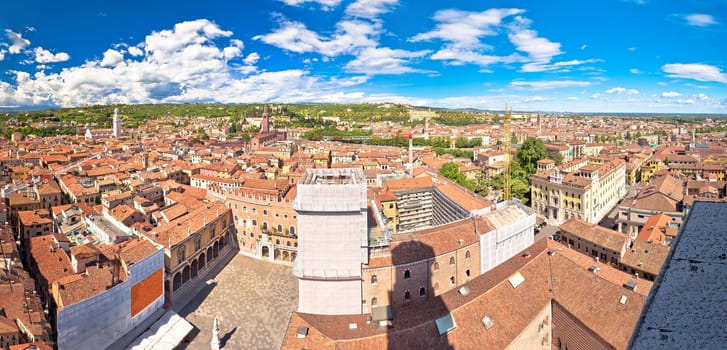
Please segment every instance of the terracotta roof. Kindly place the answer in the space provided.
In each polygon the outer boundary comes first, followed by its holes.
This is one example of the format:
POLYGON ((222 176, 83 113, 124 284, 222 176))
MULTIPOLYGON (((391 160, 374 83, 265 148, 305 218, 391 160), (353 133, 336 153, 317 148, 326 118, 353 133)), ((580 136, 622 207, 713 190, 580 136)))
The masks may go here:
POLYGON ((30 248, 30 253, 38 268, 39 272, 45 279, 48 283, 48 287, 54 281, 74 273, 68 255, 54 243, 52 237, 48 235, 31 237, 30 248))
POLYGON ((560 225, 561 230, 569 234, 569 235, 582 238, 599 246, 607 248, 614 251, 621 252, 628 239, 626 235, 600 226, 596 224, 592 224, 576 218, 572 218, 560 225))
POLYGON ((628 249, 620 260, 621 264, 644 271, 654 276, 658 275, 669 251, 669 247, 658 243, 650 243, 646 241, 640 241, 638 240, 633 242, 633 246, 629 249, 628 249))
MULTIPOLYGON (((605 278, 602 273, 593 273, 572 259, 565 247, 551 240, 541 240, 528 248, 529 256, 517 255, 495 268, 467 283, 469 295, 461 295, 457 289, 404 307, 393 307, 393 328, 383 328, 366 320, 366 315, 330 316, 292 313, 283 342, 282 349, 404 349, 485 348, 500 349, 508 347, 521 333, 549 305, 563 309, 609 345, 619 349, 625 348, 645 300, 645 295, 624 288, 619 282, 628 279, 628 275, 609 266, 602 267, 621 279, 605 278), (443 336, 439 335, 434 319, 450 314, 456 323, 455 328, 443 336), (507 279, 518 272, 525 281, 515 288, 507 279), (494 322, 490 329, 484 328, 482 320, 486 315, 494 322), (307 337, 297 337, 297 330, 300 326, 308 328, 307 337), (354 330, 348 326, 352 323, 357 323, 354 330), (605 318, 616 322, 602 322, 605 318), (626 297, 625 304, 619 301, 626 297)), ((640 280, 637 290, 647 293, 650 285, 642 285, 640 280)))
POLYGON ((650 217, 643 226, 636 239, 642 241, 652 241, 660 244, 664 244, 665 240, 665 233, 668 223, 672 221, 672 217, 669 216, 662 213, 659 213, 650 217))

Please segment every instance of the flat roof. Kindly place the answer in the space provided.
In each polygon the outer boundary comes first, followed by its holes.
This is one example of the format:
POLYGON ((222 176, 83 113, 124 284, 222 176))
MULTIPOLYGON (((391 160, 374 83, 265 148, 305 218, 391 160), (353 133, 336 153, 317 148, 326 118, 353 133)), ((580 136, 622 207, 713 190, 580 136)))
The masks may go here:
POLYGON ((631 341, 632 349, 685 348, 715 349, 722 348, 727 341, 727 335, 724 331, 724 324, 727 307, 724 297, 727 292, 727 235, 724 229, 727 225, 727 203, 703 202, 695 202, 685 224, 672 245, 672 251, 655 283, 647 301, 631 341))

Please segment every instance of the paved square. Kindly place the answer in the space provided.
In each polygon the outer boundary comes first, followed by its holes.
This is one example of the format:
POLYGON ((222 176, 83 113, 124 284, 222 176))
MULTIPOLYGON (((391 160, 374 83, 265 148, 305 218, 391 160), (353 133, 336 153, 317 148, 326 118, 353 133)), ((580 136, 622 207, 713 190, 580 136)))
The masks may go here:
POLYGON ((191 350, 209 350, 214 316, 218 318, 221 349, 280 349, 290 314, 297 307, 298 297, 298 281, 292 274, 292 267, 278 265, 261 261, 238 254, 230 262, 214 279, 210 284, 206 286, 184 307, 177 312, 197 328, 191 333, 192 341, 181 348, 191 350))

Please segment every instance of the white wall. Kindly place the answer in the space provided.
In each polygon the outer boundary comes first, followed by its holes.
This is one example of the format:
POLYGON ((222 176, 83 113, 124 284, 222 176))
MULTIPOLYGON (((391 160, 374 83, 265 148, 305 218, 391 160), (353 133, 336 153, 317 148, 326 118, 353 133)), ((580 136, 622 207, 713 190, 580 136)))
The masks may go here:
POLYGON ((164 268, 164 253, 162 248, 130 267, 130 279, 112 288, 93 297, 61 309, 57 314, 58 350, 73 349, 104 349, 141 323, 148 317, 161 308, 164 303, 164 293, 147 307, 132 318, 130 315, 131 311, 131 288, 154 272, 164 268))
POLYGON ((331 315, 362 314, 362 288, 360 280, 337 281, 322 281, 299 279, 299 301, 298 312, 306 313, 331 315))

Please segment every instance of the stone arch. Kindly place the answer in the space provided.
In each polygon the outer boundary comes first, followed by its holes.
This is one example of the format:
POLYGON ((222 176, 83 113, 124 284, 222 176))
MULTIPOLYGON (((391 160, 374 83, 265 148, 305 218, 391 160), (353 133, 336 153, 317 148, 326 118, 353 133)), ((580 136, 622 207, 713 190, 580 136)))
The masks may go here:
POLYGON ((213 246, 213 253, 215 258, 217 258, 219 254, 219 243, 220 242, 216 241, 213 246))
POLYGON ((196 259, 192 262, 191 267, 191 278, 194 279, 198 276, 198 260, 196 259))
POLYGON ((275 249, 274 252, 274 256, 275 260, 281 260, 282 258, 282 254, 281 250, 277 249, 275 249))
POLYGON ((264 257, 269 257, 270 255, 270 251, 268 247, 269 246, 262 246, 261 251, 261 256, 264 257))
POLYGON ((176 291, 181 287, 182 283, 181 273, 177 273, 174 275, 173 282, 173 291, 176 291))
POLYGON ((207 250, 207 261, 209 264, 213 258, 213 248, 210 246, 207 250))
POLYGON ((294 262, 297 256, 297 253, 293 252, 292 254, 291 252, 291 262, 294 262))
POLYGON ((186 284, 190 279, 191 274, 190 267, 188 264, 187 266, 185 266, 182 272, 182 284, 186 284))
POLYGON ((201 270, 205 267, 205 254, 203 253, 202 252, 198 260, 199 262, 199 264, 198 269, 201 270))
POLYGON ((290 257, 290 255, 288 251, 284 251, 282 256, 283 256, 282 260, 285 261, 289 261, 290 257))

